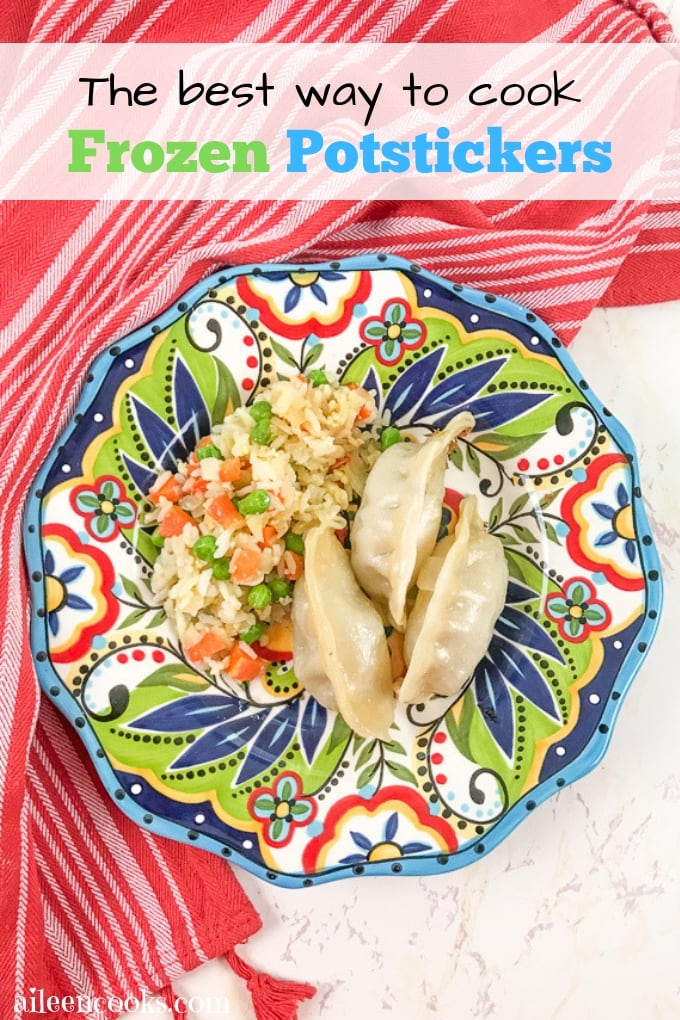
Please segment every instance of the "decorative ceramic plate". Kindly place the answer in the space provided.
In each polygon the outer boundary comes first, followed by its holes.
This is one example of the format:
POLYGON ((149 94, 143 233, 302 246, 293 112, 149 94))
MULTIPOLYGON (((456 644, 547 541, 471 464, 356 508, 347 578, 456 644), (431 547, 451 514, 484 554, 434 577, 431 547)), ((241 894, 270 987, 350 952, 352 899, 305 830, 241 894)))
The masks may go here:
POLYGON ((76 415, 41 471, 29 501, 24 528, 33 599, 33 648, 42 688, 78 729, 109 792, 140 826, 220 853, 256 874, 287 887, 361 874, 432 874, 466 865, 497 845, 540 801, 593 768, 605 750, 618 709, 653 636, 662 599, 659 565, 643 509, 631 439, 592 393, 555 337, 533 314, 511 302, 436 278, 402 260, 382 255, 308 267, 273 265, 233 269, 204 280, 172 308, 101 355, 89 373, 76 415), (446 527, 464 494, 476 493, 489 530, 504 543, 510 575, 506 604, 485 657, 459 700, 437 697, 409 709, 399 706, 391 742, 363 739, 301 689, 291 659, 271 663, 263 681, 224 691, 183 658, 174 632, 148 586, 156 549, 145 524, 146 494, 159 472, 175 465, 215 423, 272 381, 313 367, 343 382, 353 381, 374 392, 383 422, 438 429, 462 408, 474 413, 477 429, 458 444, 449 469, 442 527, 446 527))

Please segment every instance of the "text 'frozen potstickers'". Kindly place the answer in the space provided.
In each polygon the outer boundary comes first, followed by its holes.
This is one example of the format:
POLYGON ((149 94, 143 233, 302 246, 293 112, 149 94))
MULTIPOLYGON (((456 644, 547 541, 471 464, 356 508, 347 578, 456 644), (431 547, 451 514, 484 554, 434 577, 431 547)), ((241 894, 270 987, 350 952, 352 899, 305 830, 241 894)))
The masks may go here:
POLYGON ((428 436, 422 443, 402 442, 391 446, 381 454, 368 476, 361 504, 356 514, 351 533, 351 561, 354 572, 363 590, 385 610, 390 621, 401 632, 406 626, 407 596, 424 562, 433 550, 441 520, 449 452, 456 439, 474 428, 475 420, 469 412, 462 412, 454 417, 445 428, 428 436))

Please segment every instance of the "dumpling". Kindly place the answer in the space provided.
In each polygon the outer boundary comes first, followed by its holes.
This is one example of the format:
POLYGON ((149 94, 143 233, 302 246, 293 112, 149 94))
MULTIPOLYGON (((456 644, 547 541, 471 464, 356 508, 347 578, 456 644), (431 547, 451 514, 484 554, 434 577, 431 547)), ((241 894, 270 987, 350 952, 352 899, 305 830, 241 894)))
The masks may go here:
POLYGON ((504 608, 509 574, 501 540, 487 533, 478 511, 476 498, 468 497, 462 501, 454 534, 441 540, 417 577, 419 590, 404 636, 404 653, 408 668, 399 693, 399 701, 413 704, 432 694, 456 696, 463 688, 488 648, 497 618, 504 608))
POLYGON ((353 523, 351 535, 351 560, 354 573, 365 592, 385 608, 392 623, 398 630, 403 630, 406 622, 406 598, 424 561, 433 549, 440 524, 449 448, 458 436, 474 427, 475 421, 470 413, 462 412, 451 420, 445 428, 428 436, 422 443, 402 442, 389 447, 378 458, 368 476, 360 507, 353 523))
POLYGON ((390 659, 383 623, 379 613, 359 587, 351 569, 348 555, 330 527, 316 527, 305 536, 305 571, 295 585, 292 609, 292 636, 295 673, 302 684, 325 707, 339 711, 349 726, 362 736, 389 739, 388 730, 394 718, 394 700, 390 659))

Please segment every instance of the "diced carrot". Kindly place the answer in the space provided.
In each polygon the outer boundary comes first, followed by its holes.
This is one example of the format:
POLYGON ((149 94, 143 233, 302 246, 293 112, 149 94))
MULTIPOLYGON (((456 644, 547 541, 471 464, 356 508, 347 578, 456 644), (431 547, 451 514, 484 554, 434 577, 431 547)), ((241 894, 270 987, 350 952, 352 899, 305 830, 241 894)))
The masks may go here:
POLYGON ((276 528, 271 525, 264 525, 263 530, 262 541, 257 544, 261 548, 268 548, 276 541, 278 534, 276 528))
POLYGON ((265 666, 265 662, 248 648, 247 650, 239 641, 233 648, 228 661, 226 671, 233 680, 247 681, 251 680, 258 676, 265 666))
POLYGON ((260 564, 260 552, 256 549, 239 547, 235 551, 231 559, 230 570, 230 578, 237 584, 246 583, 258 572, 260 564))
POLYGON ((206 513, 224 527, 230 526, 235 524, 238 525, 244 523, 244 519, 238 511, 230 498, 226 495, 220 495, 210 502, 206 507, 206 513))
POLYGON ((345 456, 340 458, 330 465, 330 470, 336 470, 346 465, 350 460, 350 456, 345 456))
POLYGON ((212 439, 209 435, 201 438, 196 445, 196 448, 202 448, 207 446, 212 445, 212 439))
POLYGON ((186 524, 191 524, 195 523, 190 515, 185 511, 178 507, 173 505, 167 511, 158 525, 158 533, 165 538, 177 536, 181 534, 186 524))
POLYGON ((166 479, 164 483, 157 488, 154 485, 148 494, 148 498, 152 503, 158 504, 162 496, 171 502, 177 502, 181 497, 183 493, 183 484, 179 479, 172 475, 166 479))
POLYGON ((230 642, 214 631, 210 631, 205 634, 195 643, 185 649, 185 653, 190 662, 195 663, 207 658, 215 657, 229 650, 230 642))
POLYGON ((284 577, 289 580, 295 581, 302 575, 304 563, 304 555, 288 550, 285 554, 283 562, 284 566, 284 577))
POLYGON ((355 382, 350 382, 346 384, 348 389, 353 390, 357 389, 359 385, 355 382))
POLYGON ((200 477, 191 477, 188 482, 187 488, 189 493, 194 494, 203 494, 207 492, 208 486, 209 484, 207 480, 200 477))
POLYGON ((219 481, 226 482, 236 481, 241 473, 241 465, 240 458, 236 457, 226 459, 220 463, 219 472, 219 481))
POLYGON ((364 421, 371 417, 371 412, 368 406, 364 404, 359 409, 354 420, 359 421, 364 421))

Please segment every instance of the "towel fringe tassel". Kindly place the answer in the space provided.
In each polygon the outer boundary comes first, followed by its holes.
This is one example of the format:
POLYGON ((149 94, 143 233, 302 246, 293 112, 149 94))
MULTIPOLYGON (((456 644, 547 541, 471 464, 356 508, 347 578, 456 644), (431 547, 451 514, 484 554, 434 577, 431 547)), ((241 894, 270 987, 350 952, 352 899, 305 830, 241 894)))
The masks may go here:
POLYGON ((311 998, 317 990, 311 985, 274 978, 267 974, 259 972, 237 955, 234 949, 230 949, 224 955, 232 970, 245 981, 251 996, 257 1020, 297 1020, 297 1007, 300 1001, 311 998))

